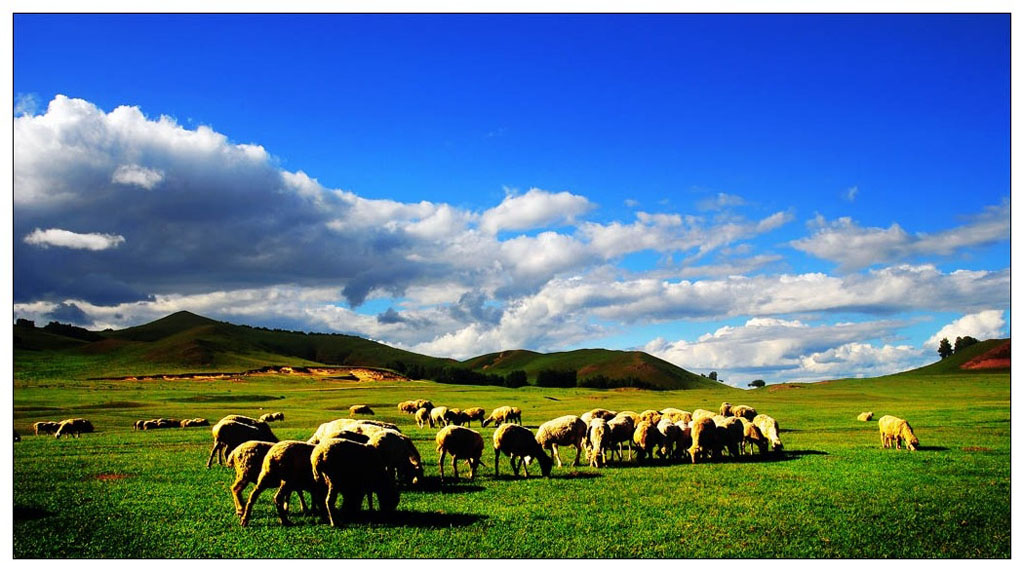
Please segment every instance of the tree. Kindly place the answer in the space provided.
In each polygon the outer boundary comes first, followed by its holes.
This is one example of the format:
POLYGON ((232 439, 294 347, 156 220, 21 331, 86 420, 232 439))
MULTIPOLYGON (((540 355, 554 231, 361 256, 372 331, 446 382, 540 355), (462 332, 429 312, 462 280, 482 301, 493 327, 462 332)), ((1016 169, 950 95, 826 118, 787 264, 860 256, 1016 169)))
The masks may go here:
POLYGON ((709 373, 708 377, 709 379, 717 381, 718 379, 718 375, 716 371, 713 371, 709 373))
POLYGON ((939 342, 938 352, 941 359, 945 359, 954 353, 953 347, 951 345, 948 338, 944 338, 939 342))
POLYGON ((756 379, 758 380, 754 380, 748 384, 748 387, 753 387, 757 388, 764 387, 765 385, 765 381, 761 379, 756 379))
POLYGON ((953 349, 953 353, 959 353, 961 350, 971 346, 972 345, 979 343, 979 340, 970 336, 966 336, 962 337, 957 337, 954 344, 953 349))

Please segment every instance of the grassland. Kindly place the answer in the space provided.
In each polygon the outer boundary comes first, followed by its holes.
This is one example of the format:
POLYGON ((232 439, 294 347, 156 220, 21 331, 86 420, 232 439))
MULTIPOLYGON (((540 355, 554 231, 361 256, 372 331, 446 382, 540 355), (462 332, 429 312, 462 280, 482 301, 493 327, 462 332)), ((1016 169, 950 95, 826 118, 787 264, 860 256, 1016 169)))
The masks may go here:
MULTIPOLYGON (((820 557, 1007 558, 1010 554, 1010 376, 1005 373, 918 373, 875 379, 770 387, 747 392, 726 388, 657 392, 644 391, 456 386, 422 382, 359 383, 290 376, 249 377, 239 381, 113 382, 88 380, 89 356, 31 359, 31 352, 16 354, 14 421, 24 440, 14 446, 14 556, 18 558, 401 557, 599 558, 820 557), (439 486, 432 429, 419 429, 393 405, 415 396, 458 407, 520 404, 528 427, 559 415, 592 409, 716 408, 722 400, 750 405, 779 419, 786 455, 776 459, 696 465, 613 466, 605 469, 555 467, 552 478, 511 479, 506 461, 497 479, 491 454, 476 481, 439 486), (336 530, 299 515, 293 528, 278 525, 267 493, 261 497, 249 528, 239 528, 227 488, 234 472, 224 467, 204 468, 211 443, 209 428, 132 432, 133 420, 161 416, 218 418, 225 414, 284 410, 287 419, 273 426, 278 438, 306 439, 322 421, 345 416, 352 403, 369 403, 383 420, 397 423, 414 439, 428 469, 423 487, 403 491, 398 513, 388 520, 369 516, 336 530), (923 445, 917 453, 880 449, 876 425, 854 419, 863 409, 910 419, 923 445), (81 415, 90 418, 98 430, 75 441, 31 436, 31 422, 81 415)), ((493 429, 475 427, 489 441, 493 429)))

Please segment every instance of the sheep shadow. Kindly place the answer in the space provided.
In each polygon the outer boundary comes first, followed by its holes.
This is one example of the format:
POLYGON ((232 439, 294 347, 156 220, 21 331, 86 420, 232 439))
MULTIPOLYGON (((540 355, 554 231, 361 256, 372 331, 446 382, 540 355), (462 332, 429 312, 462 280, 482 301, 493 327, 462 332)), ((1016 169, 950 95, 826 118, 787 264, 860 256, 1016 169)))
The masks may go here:
POLYGON ((938 452, 949 451, 949 448, 940 446, 924 446, 920 445, 916 448, 920 451, 929 451, 938 452))
POLYGON ((426 476, 421 479, 417 485, 412 486, 407 489, 411 492, 454 494, 477 492, 484 490, 484 487, 475 484, 464 475, 457 480, 450 476, 442 483, 439 476, 426 476))
POLYGON ((600 473, 592 472, 582 472, 574 470, 564 473, 556 473, 553 469, 549 478, 554 479, 561 480, 584 479, 591 479, 603 477, 600 473))
POLYGON ((367 524, 391 528, 407 527, 418 528, 434 528, 443 529, 470 526, 486 518, 486 515, 455 513, 431 512, 423 512, 403 510, 397 510, 390 513, 373 512, 363 511, 347 520, 348 524, 367 524))
POLYGON ((13 508, 13 521, 28 521, 41 519, 54 515, 55 513, 42 508, 19 505, 15 505, 13 508))

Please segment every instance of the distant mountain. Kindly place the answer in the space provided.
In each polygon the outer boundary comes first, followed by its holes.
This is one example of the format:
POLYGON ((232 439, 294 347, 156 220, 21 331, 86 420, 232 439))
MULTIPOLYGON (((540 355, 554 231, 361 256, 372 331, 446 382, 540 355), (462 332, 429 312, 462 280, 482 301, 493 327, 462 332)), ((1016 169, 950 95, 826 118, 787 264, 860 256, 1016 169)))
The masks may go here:
POLYGON ((638 386, 666 389, 685 389, 723 386, 719 383, 692 373, 646 353, 592 349, 546 354, 524 350, 514 350, 481 356, 461 362, 414 353, 355 336, 296 332, 231 324, 182 311, 140 326, 94 333, 79 329, 47 329, 15 325, 15 350, 89 354, 95 361, 95 368, 123 373, 128 370, 138 375, 210 371, 244 371, 271 365, 346 365, 433 372, 453 368, 504 376, 521 369, 532 381, 543 370, 574 371, 579 380, 634 384, 638 386))

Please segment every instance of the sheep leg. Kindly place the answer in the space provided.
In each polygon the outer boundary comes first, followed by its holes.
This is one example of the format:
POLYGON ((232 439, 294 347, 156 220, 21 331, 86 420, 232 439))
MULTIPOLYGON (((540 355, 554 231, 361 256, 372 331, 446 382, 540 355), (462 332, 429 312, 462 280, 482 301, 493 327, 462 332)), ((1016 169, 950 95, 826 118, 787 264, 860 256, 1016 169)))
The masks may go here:
POLYGON ((261 479, 251 493, 247 502, 240 520, 240 526, 247 526, 251 516, 251 510, 257 498, 264 488, 267 488, 267 484, 261 479))
POLYGON ((207 468, 210 468, 215 454, 217 453, 221 444, 219 442, 215 442, 210 454, 207 464, 207 468))
POLYGON ((574 460, 571 467, 575 467, 579 465, 579 461, 582 449, 582 447, 579 443, 575 445, 576 451, 576 455, 574 460))
MULTIPOLYGON (((495 448, 495 478, 498 478, 499 474, 500 449, 495 448)), ((514 461, 513 464, 514 467, 514 461)))
POLYGON ((562 463, 558 454, 557 444, 552 444, 551 447, 552 452, 552 456, 554 457, 557 462, 557 466, 560 468, 562 467, 562 463))
POLYGON ((440 452, 439 464, 440 480, 443 484, 444 481, 444 462, 446 451, 442 450, 440 452))
POLYGON ((230 487, 235 505, 236 509, 236 516, 241 516, 244 511, 244 507, 242 503, 242 493, 247 485, 247 481, 243 476, 239 476, 230 487))
POLYGON ((290 526, 291 524, 287 517, 287 506, 291 491, 290 487, 283 480, 273 500, 276 508, 280 523, 285 526, 290 526))
POLYGON ((339 492, 334 486, 330 478, 327 478, 327 490, 324 499, 324 506, 326 510, 329 522, 332 527, 338 526, 340 519, 335 515, 336 511, 334 506, 339 492))
POLYGON ((457 463, 458 459, 457 455, 453 454, 451 463, 453 472, 454 474, 454 478, 457 482, 459 478, 457 467, 457 463))

